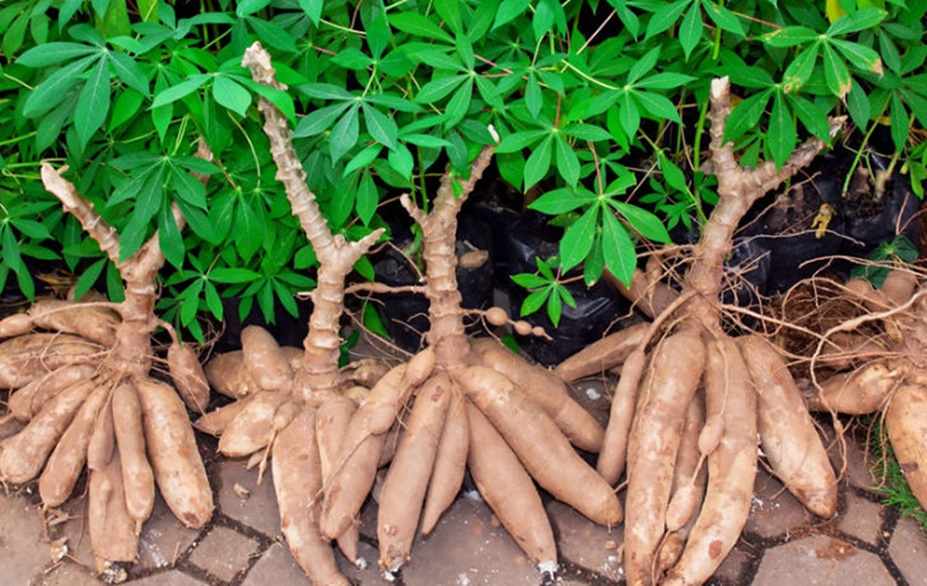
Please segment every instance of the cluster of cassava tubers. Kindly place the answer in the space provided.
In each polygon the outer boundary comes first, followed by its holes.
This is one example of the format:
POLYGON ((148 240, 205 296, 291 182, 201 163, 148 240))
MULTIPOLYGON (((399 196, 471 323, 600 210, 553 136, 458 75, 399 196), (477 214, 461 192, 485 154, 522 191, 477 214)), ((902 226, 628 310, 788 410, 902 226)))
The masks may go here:
MULTIPOLYGON (((193 348, 179 343, 170 327, 154 316, 157 274, 164 261, 157 234, 126 260, 119 262, 119 237, 60 173, 47 164, 42 167, 44 187, 59 198, 65 210, 73 214, 117 266, 126 284, 124 301, 116 303, 92 299, 83 301, 39 300, 25 313, 11 315, 0 322, 0 371, 0 387, 14 389, 9 398, 9 416, 25 424, 22 430, 0 442, 0 481, 19 485, 37 479, 44 509, 57 508, 69 498, 85 466, 89 471, 88 514, 91 543, 98 573, 114 569, 113 563, 137 561, 140 528, 152 513, 156 486, 175 516, 188 527, 203 527, 212 516, 213 497, 186 408, 204 410, 209 400, 209 386, 193 348), (167 354, 168 371, 175 387, 149 376, 153 363, 151 335, 161 325, 175 338, 167 354)), ((176 207, 173 216, 180 227, 184 221, 176 207)))
MULTIPOLYGON (((492 339, 468 339, 455 275, 457 214, 493 156, 494 144, 484 147, 465 178, 445 173, 427 214, 405 195, 402 204, 422 230, 426 272, 422 285, 402 290, 424 293, 430 304, 427 347, 398 366, 363 360, 339 369, 340 329, 348 274, 383 233, 378 230, 354 243, 330 232, 293 147, 286 117, 264 98, 259 102, 279 179, 320 263, 304 348, 281 348, 267 331, 252 326, 242 332, 242 350, 213 358, 204 375, 190 347, 171 345, 167 362, 177 390, 151 378, 151 333, 162 324, 154 315, 155 279, 163 260, 156 236, 119 266, 126 281, 125 302, 43 302, 0 323, 0 385, 12 389, 9 414, 27 425, 0 445, 0 480, 21 484, 37 477, 44 506, 56 507, 68 498, 85 464, 89 470, 90 531, 99 572, 112 563, 136 560, 139 528, 151 513, 155 483, 179 520, 198 528, 210 519, 212 498, 184 405, 201 414, 195 427, 219 438, 218 451, 263 469, 270 462, 283 533, 295 558, 315 585, 348 585, 334 560, 333 541, 350 561, 358 561, 358 514, 380 470, 387 466, 379 498, 378 535, 381 569, 390 573, 409 560, 415 535, 429 533, 460 490, 466 471, 503 525, 540 570, 553 573, 558 565, 555 537, 535 484, 597 523, 612 528, 624 522, 624 558, 629 584, 702 584, 712 575, 737 541, 749 512, 758 457, 757 435, 770 467, 812 512, 826 518, 836 513, 836 479, 803 397, 776 348, 760 336, 731 337, 721 328, 718 303, 734 230, 753 202, 809 162, 825 144, 813 139, 800 146, 781 169, 768 162, 750 171, 740 167, 723 135, 729 108, 727 79, 711 84, 712 171, 719 179, 719 201, 695 249, 681 292, 660 284, 657 271, 637 272, 626 294, 655 320, 599 341, 552 371, 530 364, 492 339), (567 382, 615 367, 622 367, 606 430, 569 395, 567 382), (235 400, 209 413, 207 379, 213 389, 235 400), (627 473, 627 518, 612 486, 627 473), (595 470, 573 448, 600 455, 595 470)), ((856 284, 851 289, 887 324, 902 332, 894 349, 910 350, 910 356, 886 361, 877 375, 839 375, 850 384, 876 379, 882 393, 868 402, 887 409, 888 432, 901 457, 916 425, 923 436, 925 394, 917 351, 923 324, 920 292, 876 292, 856 284), (903 431, 891 423, 893 410, 913 414, 903 431), (895 392, 896 378, 910 382, 895 392)), ((46 185, 81 222, 115 263, 119 258, 117 235, 57 172, 43 167, 46 185)), ((257 82, 280 89, 267 53, 256 43, 242 61, 257 82)), ((820 406, 843 413, 842 390, 830 395, 824 382, 816 396, 820 406)), ((490 309, 483 316, 492 325, 511 323, 502 310, 490 309)))

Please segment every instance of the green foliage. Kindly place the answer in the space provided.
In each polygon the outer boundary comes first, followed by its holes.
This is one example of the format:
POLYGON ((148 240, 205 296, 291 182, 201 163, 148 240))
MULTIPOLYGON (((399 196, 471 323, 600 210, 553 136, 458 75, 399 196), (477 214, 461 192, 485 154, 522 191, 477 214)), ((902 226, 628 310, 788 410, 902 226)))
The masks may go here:
MULTIPOLYGON (((20 0, 0 7, 0 130, 0 286, 12 275, 27 296, 34 290, 27 259, 61 259, 80 276, 79 287, 120 288, 113 266, 35 183, 40 159, 68 165, 79 188, 122 234, 124 258, 156 231, 168 260, 161 304, 165 315, 200 338, 202 316, 223 317, 222 298, 238 297, 241 315, 256 307, 271 321, 276 305, 295 312, 294 295, 313 286, 309 276, 316 262, 276 180, 256 102, 266 97, 292 120, 297 152, 332 230, 354 239, 382 225, 380 203, 405 191, 427 209, 429 184, 449 166, 462 175, 482 145, 492 143, 491 124, 502 138, 495 155, 499 175, 516 188, 541 194, 530 204, 565 229, 557 258, 539 264, 538 274, 519 279, 532 290, 526 312, 545 306, 553 321, 569 298, 560 284, 580 265, 585 282, 596 282, 606 270, 627 281, 637 263, 636 248, 642 238, 664 243, 675 225, 698 228, 715 199, 711 180, 699 171, 709 81, 717 75, 730 75, 740 97, 726 129, 747 162, 767 158, 781 164, 804 135, 827 136, 827 115, 846 112, 866 134, 885 124, 911 178, 925 177, 925 149, 908 143, 911 129, 927 122, 926 49, 921 42, 927 0, 808 2, 801 0, 585 0, 447 0, 400 2, 332 0, 222 0, 195 6, 161 1, 20 0), (284 92, 256 84, 239 64, 245 48, 257 39, 271 51, 284 92), (216 156, 211 164, 192 157, 202 136, 216 156), (169 210, 176 203, 188 225, 181 231, 169 210), (209 175, 205 188, 190 172, 209 175)), ((357 269, 371 279, 369 262, 357 269)))
POLYGON ((897 235, 891 242, 883 242, 867 256, 873 263, 856 267, 851 272, 851 277, 860 277, 869 280, 875 288, 881 288, 885 278, 893 267, 913 264, 917 260, 919 253, 917 246, 903 235, 897 235))

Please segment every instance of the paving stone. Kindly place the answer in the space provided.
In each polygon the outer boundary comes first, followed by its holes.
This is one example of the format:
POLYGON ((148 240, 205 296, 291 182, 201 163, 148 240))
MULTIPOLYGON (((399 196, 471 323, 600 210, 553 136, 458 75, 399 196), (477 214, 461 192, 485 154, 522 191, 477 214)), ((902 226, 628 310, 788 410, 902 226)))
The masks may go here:
POLYGON ((771 538, 783 535, 796 528, 808 524, 813 517, 795 497, 785 489, 781 482, 761 469, 757 474, 751 510, 744 531, 766 538, 771 538))
MULTIPOLYGON (((300 567, 291 554, 286 544, 282 542, 276 542, 270 547, 248 573, 241 586, 265 586, 269 584, 274 584, 290 586, 310 586, 311 582, 300 567)), ((363 569, 350 564, 340 552, 336 552, 336 562, 344 575, 357 584, 386 584, 380 579, 376 565, 377 554, 376 549, 362 541, 359 545, 359 556, 368 562, 363 569)))
POLYGON ((901 518, 896 526, 888 550, 892 559, 910 584, 923 584, 927 573, 927 537, 916 521, 909 518, 901 518))
POLYGON ((177 558, 189 548, 203 531, 187 528, 173 515, 159 494, 156 498, 152 515, 143 527, 139 543, 139 563, 132 573, 174 566, 177 558))
POLYGON ((747 552, 734 548, 724 560, 715 573, 713 577, 726 579, 736 584, 741 584, 741 577, 745 568, 752 560, 752 556, 747 552))
POLYGON ((199 568, 224 581, 230 581, 240 575, 248 569, 252 556, 257 551, 259 543, 226 527, 216 526, 209 533, 193 551, 189 559, 190 562, 199 568))
POLYGON ((882 521, 880 505, 859 496, 851 491, 846 491, 846 511, 840 515, 837 525, 838 529, 869 544, 876 545, 881 536, 881 525, 882 521))
MULTIPOLYGON (((65 562, 57 566, 52 570, 29 582, 30 585, 39 586, 99 586, 100 582, 96 577, 93 569, 76 564, 65 562)), ((4 582, 10 584, 14 582, 4 582)))
POLYGON ((209 583, 204 582, 185 574, 178 570, 173 570, 153 575, 129 583, 133 586, 202 586, 209 583))
POLYGON ((411 561, 402 568, 403 583, 407 586, 476 586, 480 585, 535 586, 541 583, 542 576, 495 518, 485 503, 474 498, 459 498, 446 512, 431 535, 417 539, 413 547, 411 561))
POLYGON ((269 468, 265 473, 262 482, 258 485, 257 469, 246 470, 246 460, 222 460, 217 467, 221 487, 217 495, 218 505, 224 514, 268 536, 280 535, 280 521, 272 475, 269 468), (236 484, 249 492, 246 497, 239 496, 234 489, 236 484))
POLYGON ((877 556, 864 550, 856 549, 851 543, 825 535, 816 535, 784 544, 766 551, 752 586, 778 586, 796 584, 808 585, 881 586, 894 585, 895 581, 877 556))
MULTIPOLYGON (((875 490, 878 483, 874 478, 871 472, 872 461, 870 456, 867 452, 864 443, 858 441, 848 433, 844 437, 846 445, 846 468, 844 480, 851 485, 869 491, 875 490)), ((835 472, 839 475, 843 465, 843 461, 840 451, 840 443, 833 441, 834 434, 831 426, 824 426, 825 445, 829 447, 828 455, 835 472)))
POLYGON ((0 496, 0 568, 2 568, 2 582, 9 584, 27 584, 33 576, 39 575, 44 568, 51 563, 49 545, 43 540, 40 519, 35 507, 25 497, 8 497, 0 496))
POLYGON ((623 531, 620 527, 611 531, 590 521, 566 505, 556 501, 552 501, 545 505, 556 533, 558 549, 561 559, 567 559, 578 565, 616 581, 624 578, 623 568, 617 553, 617 548, 623 541, 623 531))

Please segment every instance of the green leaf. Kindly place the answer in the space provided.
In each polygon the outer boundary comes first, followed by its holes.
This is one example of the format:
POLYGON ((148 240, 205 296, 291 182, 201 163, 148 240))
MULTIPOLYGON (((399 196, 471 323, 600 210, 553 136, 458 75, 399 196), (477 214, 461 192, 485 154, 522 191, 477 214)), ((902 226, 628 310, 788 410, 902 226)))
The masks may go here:
POLYGON ((580 168, 580 163, 578 158, 572 147, 561 136, 557 135, 555 139, 556 151, 556 161, 558 172, 568 185, 575 185, 579 182, 580 168))
POLYGON ((353 105, 349 102, 342 102, 327 106, 313 111, 299 121, 293 134, 293 138, 301 138, 314 136, 326 131, 332 126, 337 118, 346 110, 353 105))
POLYGON ((342 176, 346 177, 353 172, 363 168, 371 164, 379 155, 383 148, 381 144, 371 144, 363 149, 349 161, 344 170, 342 176))
POLYGON ((373 217, 379 204, 379 194, 375 183, 369 171, 365 171, 361 176, 358 186, 355 205, 358 216, 365 225, 369 225, 370 221, 373 217))
POLYGON ((858 9, 854 14, 849 14, 835 21, 828 29, 826 33, 829 36, 843 35, 864 30, 873 28, 881 22, 887 14, 884 10, 872 7, 858 9))
POLYGON ((469 109, 473 92, 472 85, 464 82, 447 103, 444 114, 444 128, 448 129, 454 126, 465 117, 469 109))
POLYGON ((740 22, 739 17, 719 3, 711 0, 703 0, 702 4, 711 20, 723 30, 734 34, 740 37, 747 36, 740 22))
POLYGON ((535 274, 529 273, 520 273, 522 274, 511 275, 510 277, 513 282, 522 287, 528 289, 534 289, 547 286, 549 284, 549 280, 535 274))
POLYGON ((525 165, 524 174, 524 187, 525 191, 540 181, 546 175, 550 165, 552 153, 552 136, 548 135, 533 151, 528 158, 525 165))
POLYGON ((851 90, 848 95, 846 102, 848 111, 854 123, 861 129, 867 129, 871 115, 870 110, 871 109, 868 97, 863 87, 854 79, 851 82, 851 90))
POLYGON ((532 73, 528 78, 525 88, 525 104, 533 119, 537 120, 539 114, 543 105, 543 97, 537 76, 532 73))
POLYGON ((427 104, 437 102, 447 96, 456 88, 462 84, 467 80, 467 76, 461 75, 453 75, 451 76, 433 79, 424 86, 415 97, 415 102, 427 104))
POLYGON ((879 53, 870 48, 860 44, 839 39, 833 39, 829 42, 856 68, 866 72, 881 75, 882 71, 882 63, 879 53))
POLYGON ((339 120, 333 128, 330 137, 330 154, 333 162, 337 162, 343 156, 352 148, 356 145, 359 135, 359 126, 358 105, 353 105, 339 120))
POLYGON ((643 91, 632 91, 628 92, 633 95, 635 100, 652 116, 658 120, 667 120, 675 122, 681 122, 675 105, 667 98, 662 95, 656 93, 643 91))
POLYGON ((800 26, 786 26, 767 34, 760 38, 768 45, 772 47, 781 48, 789 47, 816 42, 820 36, 818 32, 806 27, 800 26))
POLYGON ((573 137, 582 140, 595 142, 600 141, 606 141, 611 140, 611 135, 605 130, 599 127, 588 124, 576 123, 561 129, 560 133, 564 135, 573 137))
POLYGON ((454 43, 454 38, 441 28, 426 17, 418 13, 409 11, 395 13, 389 16, 389 23, 398 30, 416 36, 438 40, 450 43, 454 43))
POLYGON ((627 85, 633 85, 647 73, 653 70, 659 58, 661 47, 658 45, 646 53, 646 54, 636 61, 629 71, 627 81, 627 85))
POLYGON ((550 215, 559 215, 591 203, 595 201, 595 196, 590 192, 581 188, 558 188, 545 193, 528 205, 528 208, 537 211, 550 215))
POLYGON ((604 254, 600 235, 598 235, 590 253, 583 263, 583 275, 586 285, 590 287, 599 281, 605 268, 604 254))
POLYGON ((521 316, 529 315, 536 312, 543 306, 551 292, 550 288, 545 288, 533 292, 528 295, 523 302, 520 309, 521 316))
POLYGON ((400 144, 396 149, 389 152, 387 157, 390 167, 394 169, 398 174, 404 178, 411 178, 414 165, 414 159, 410 151, 404 145, 400 144))
POLYGON ((34 117, 44 113, 61 103, 67 96, 69 91, 77 82, 80 76, 91 64, 98 57, 93 56, 83 58, 56 71, 47 78, 30 93, 24 105, 23 114, 27 117, 34 117))
POLYGON ((815 136, 823 141, 830 142, 830 130, 826 112, 823 111, 810 101, 796 94, 787 94, 788 101, 791 103, 792 109, 805 127, 815 136))
POLYGON ((703 22, 701 11, 697 6, 693 5, 686 15, 679 29, 679 39, 687 60, 694 49, 702 38, 703 22))
POLYGON ((891 135, 897 152, 903 152, 910 133, 909 119, 908 114, 900 97, 897 92, 893 92, 891 96, 890 125, 891 135))
POLYGON ((542 138, 551 134, 546 130, 525 130, 506 135, 501 140, 496 149, 496 153, 509 153, 519 151, 532 145, 542 138))
POLYGON ((632 240, 623 225, 610 213, 605 213, 602 231, 602 247, 606 268, 625 285, 629 285, 637 262, 635 249, 632 240))
POLYGON ((140 214, 136 213, 131 215, 129 221, 124 228, 120 236, 119 259, 120 263, 132 256, 141 246, 147 237, 148 222, 151 216, 145 218, 140 214))
POLYGON ((204 293, 207 306, 217 320, 223 320, 224 308, 219 294, 215 286, 207 280, 204 284, 204 293))
POLYGON ((348 48, 339 51, 331 61, 344 68, 354 70, 363 70, 370 66, 373 62, 372 58, 355 48, 348 48))
POLYGON ((354 95, 342 87, 331 84, 323 83, 312 83, 299 85, 297 89, 309 96, 315 98, 325 101, 330 100, 334 100, 338 101, 345 100, 354 100, 354 95))
POLYGON ((461 35, 463 31, 463 25, 461 17, 460 4, 458 0, 434 0, 433 5, 436 11, 451 31, 456 35, 461 35))
POLYGON ((530 5, 530 0, 502 0, 499 6, 493 25, 493 30, 513 20, 518 17, 523 15, 530 5))
POLYGON ((252 282, 260 278, 260 274, 247 268, 227 267, 218 267, 212 269, 209 273, 209 277, 212 281, 225 284, 242 284, 252 282))
POLYGON ((267 45, 285 52, 294 53, 298 51, 294 38, 284 29, 270 21, 248 16, 247 21, 254 30, 259 39, 263 41, 267 45))
POLYGON ((135 60, 123 53, 114 51, 109 53, 109 61, 112 65, 118 78, 128 86, 147 97, 150 93, 148 80, 138 61, 135 60))
POLYGON ((633 98, 631 92, 625 92, 619 100, 620 106, 618 109, 618 114, 622 129, 626 136, 631 137, 635 136, 640 125, 640 114, 637 103, 633 98))
POLYGON ((688 193, 688 185, 683 171, 674 163, 661 151, 658 155, 659 166, 666 184, 670 187, 680 192, 684 193, 688 193))
POLYGON ((179 171, 172 174, 171 185, 176 192, 179 199, 202 210, 207 210, 207 205, 205 189, 204 185, 197 179, 185 171, 179 171))
POLYGON ((650 241, 662 243, 670 243, 671 239, 666 228, 656 215, 644 209, 634 205, 618 201, 611 200, 610 203, 628 222, 634 230, 650 241))
POLYGON ((132 89, 122 92, 113 104, 113 114, 109 120, 109 129, 113 130, 136 117, 141 109, 145 96, 132 89))
POLYGON ((559 249, 562 269, 567 271, 581 262, 588 256, 594 242, 600 207, 592 206, 572 225, 566 229, 560 243, 559 249))
POLYGON ((442 148, 447 146, 450 144, 447 140, 431 135, 414 133, 410 134, 404 134, 400 137, 404 142, 426 148, 442 148))
POLYGON ((795 125, 781 92, 776 92, 773 103, 767 135, 767 143, 771 156, 777 167, 781 167, 786 161, 797 144, 797 137, 795 125))
POLYGON ((172 103, 196 91, 210 79, 210 76, 203 74, 197 74, 191 76, 186 80, 175 85, 171 86, 155 95, 151 108, 157 108, 164 105, 172 103))
POLYGON ((558 9, 562 11, 558 0, 537 0, 534 13, 531 19, 531 23, 535 38, 541 40, 552 28, 556 18, 556 12, 558 9))
POLYGON ((79 57, 100 52, 99 48, 83 44, 67 42, 50 42, 30 48, 15 60, 17 64, 27 67, 37 68, 44 67, 79 57))
POLYGON ((693 4, 691 0, 679 0, 679 1, 664 5, 654 12, 648 24, 645 39, 649 39, 665 31, 676 22, 689 5, 693 4))
POLYGON ((829 44, 824 44, 823 51, 823 60, 825 79, 829 88, 834 95, 842 99, 848 94, 851 88, 851 78, 848 69, 843 61, 829 44))
POLYGON ((384 114, 377 109, 363 102, 362 106, 367 130, 374 139, 384 145, 391 149, 395 149, 397 145, 398 130, 394 121, 388 116, 384 114))
POLYGON ((799 90, 812 76, 820 45, 816 43, 798 55, 787 67, 783 75, 784 87, 785 91, 790 93, 799 90))
POLYGON ((159 242, 161 250, 164 255, 165 259, 175 267, 180 268, 183 264, 185 252, 184 242, 179 229, 168 205, 163 206, 159 216, 158 229, 159 242))
POLYGON ((325 0, 298 0, 298 5, 310 19, 314 25, 318 26, 320 22, 325 0))
POLYGON ((254 209, 249 201, 245 198, 240 198, 236 207, 236 214, 234 224, 237 227, 234 240, 236 248, 242 258, 246 262, 250 261, 261 245, 264 237, 264 227, 262 218, 254 209))
POLYGON ((79 278, 74 287, 74 298, 79 299, 91 289, 99 278, 109 259, 104 258, 96 261, 83 270, 79 278))
POLYGON ((74 114, 74 126, 82 148, 86 146, 92 136, 104 123, 108 114, 110 106, 110 78, 107 60, 101 58, 87 80, 80 94, 74 114))
POLYGON ((559 326, 559 322, 562 315, 562 299, 559 293, 561 290, 565 291, 565 289, 561 287, 556 287, 548 297, 547 304, 547 312, 548 316, 555 327, 559 326))
POLYGON ((271 0, 241 0, 237 3, 236 12, 236 16, 243 17, 255 13, 263 9, 269 5, 271 0))
POLYGON ((725 141, 732 141, 738 139, 749 131, 756 128, 774 90, 770 89, 754 95, 736 105, 732 110, 727 121, 725 131, 725 141))
POLYGON ((222 106, 237 113, 243 117, 246 115, 247 111, 251 104, 251 94, 241 85, 230 78, 226 76, 219 75, 214 78, 212 90, 213 96, 217 103, 222 106))

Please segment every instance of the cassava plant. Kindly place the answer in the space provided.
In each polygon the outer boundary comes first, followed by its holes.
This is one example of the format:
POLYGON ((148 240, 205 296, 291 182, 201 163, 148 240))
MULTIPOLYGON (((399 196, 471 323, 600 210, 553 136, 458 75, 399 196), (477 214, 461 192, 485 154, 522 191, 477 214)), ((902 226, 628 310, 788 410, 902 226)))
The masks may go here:
MULTIPOLYGON (((725 259, 731 251, 734 230, 755 201, 809 163, 826 143, 813 137, 798 147, 780 168, 771 160, 751 169, 739 166, 732 143, 725 140, 725 123, 730 113, 729 81, 723 77, 714 81, 711 90, 711 169, 718 182, 718 202, 704 226, 679 293, 647 277, 657 272, 638 272, 627 294, 657 317, 652 324, 622 331, 592 345, 563 363, 554 371, 567 380, 623 364, 597 469, 609 483, 616 483, 627 468, 627 485, 624 557, 629 584, 701 584, 708 580, 737 541, 749 514, 757 463, 757 432, 770 468, 810 511, 825 518, 835 515, 837 503, 836 477, 797 387, 777 350, 761 336, 730 337, 722 328, 719 311, 725 259), (660 340, 647 352, 651 339, 659 333, 660 340)), ((842 123, 833 120, 830 133, 836 134, 842 123)))
MULTIPOLYGON (((165 262, 157 233, 126 258, 120 256, 121 237, 56 169, 47 163, 42 168, 43 184, 78 221, 117 267, 125 283, 123 302, 40 299, 26 312, 12 315, 0 322, 0 362, 0 386, 14 389, 9 400, 9 416, 26 424, 24 429, 0 442, 0 480, 19 485, 38 478, 39 493, 45 510, 61 506, 70 496, 85 466, 89 470, 88 513, 90 538, 97 571, 119 573, 117 564, 137 561, 140 529, 153 510, 156 486, 173 513, 185 526, 201 528, 212 518, 213 498, 186 408, 203 410, 210 399, 208 384, 193 348, 179 342, 172 327, 155 316, 158 271, 165 262), (175 388, 151 376, 151 370, 163 370, 164 361, 154 358, 151 337, 162 325, 172 337, 166 363, 175 388)), ((183 216, 175 205, 172 218, 180 230, 184 224, 183 216)))
MULTIPOLYGON (((310 294, 313 307, 302 351, 287 355, 267 332, 253 325, 242 332, 242 350, 216 357, 207 367, 210 383, 221 392, 233 396, 236 401, 203 416, 196 425, 201 430, 219 436, 219 452, 230 457, 247 457, 257 453, 263 463, 272 456, 272 471, 283 533, 296 560, 315 584, 350 584, 337 568, 331 546, 320 530, 322 488, 330 484, 339 466, 340 450, 349 442, 346 425, 360 400, 368 400, 366 389, 354 387, 338 366, 342 341, 339 335, 340 321, 344 311, 345 279, 359 260, 380 237, 384 230, 375 230, 357 242, 349 242, 341 235, 333 235, 320 210, 314 193, 307 187, 305 170, 294 152, 287 117, 265 98, 258 105, 265 119, 264 127, 278 171, 277 178, 284 186, 294 214, 299 220, 318 260, 317 285, 310 294)), ((258 83, 285 91, 286 87, 276 80, 269 54, 257 42, 245 52, 243 62, 258 83)), ((351 561, 357 560, 358 526, 349 515, 332 537, 351 561)), ((422 357, 423 373, 415 374, 392 370, 380 380, 392 384, 413 385, 430 372, 428 354, 422 357)), ((362 477, 345 479, 342 490, 365 498, 371 487, 362 477)), ((369 471, 376 474, 376 461, 369 471)))
MULTIPOLYGON (((622 521, 623 510, 614 492, 574 450, 570 443, 591 453, 600 450, 603 431, 597 422, 571 397, 566 386, 546 369, 530 364, 494 340, 469 341, 464 328, 464 316, 456 276, 457 214, 492 158, 494 145, 488 145, 477 155, 466 178, 445 172, 427 214, 405 195, 400 200, 423 232, 423 253, 426 269, 422 291, 428 300, 430 325, 425 353, 434 357, 430 376, 418 377, 422 384, 377 385, 349 423, 344 465, 326 488, 321 523, 324 534, 336 536, 364 502, 341 489, 356 465, 368 468, 370 483, 386 433, 394 423, 400 426, 400 437, 381 491, 378 524, 381 568, 393 572, 408 560, 420 522, 422 534, 428 534, 459 491, 465 470, 469 469, 479 491, 510 534, 542 572, 553 573, 557 567, 556 546, 552 530, 532 479, 560 500, 572 506, 593 521, 612 528, 622 521), (389 424, 372 428, 373 419, 389 424), (371 445, 371 455, 360 448, 371 445)), ((500 325, 508 320, 497 309, 486 310, 487 317, 500 325)), ((412 372, 415 358, 407 367, 412 372)))

